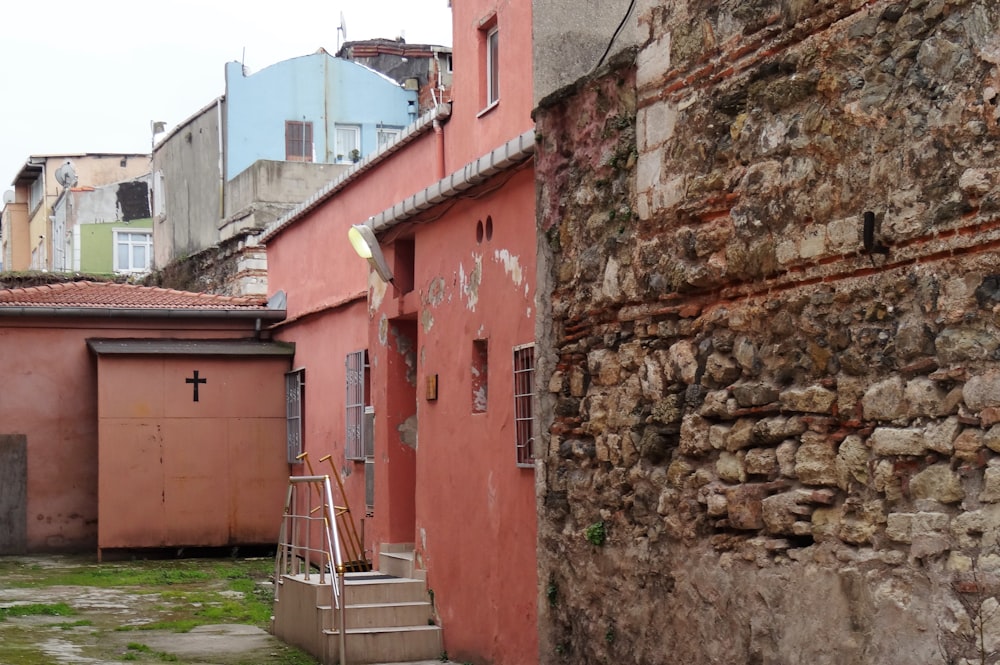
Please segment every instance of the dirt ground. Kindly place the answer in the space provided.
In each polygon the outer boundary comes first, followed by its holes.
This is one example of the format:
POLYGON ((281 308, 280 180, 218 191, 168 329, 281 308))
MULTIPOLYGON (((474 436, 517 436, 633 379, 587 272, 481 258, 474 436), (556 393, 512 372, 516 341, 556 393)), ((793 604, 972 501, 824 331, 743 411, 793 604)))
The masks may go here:
POLYGON ((315 660, 277 640, 267 632, 273 596, 270 559, 205 558, 201 559, 132 560, 98 564, 92 556, 34 556, 30 557, 0 557, 0 665, 31 665, 157 663, 169 662, 184 665, 313 665, 315 660))

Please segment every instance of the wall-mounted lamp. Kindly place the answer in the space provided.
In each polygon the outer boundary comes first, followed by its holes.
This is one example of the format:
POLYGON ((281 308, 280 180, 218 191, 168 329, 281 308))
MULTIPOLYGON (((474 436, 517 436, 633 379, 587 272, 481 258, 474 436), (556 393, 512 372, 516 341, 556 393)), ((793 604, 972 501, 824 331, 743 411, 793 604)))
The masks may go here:
POLYGON ((366 259, 370 265, 384 282, 393 283, 393 273, 385 259, 373 230, 369 226, 357 224, 351 227, 348 232, 348 237, 356 253, 362 258, 366 259))

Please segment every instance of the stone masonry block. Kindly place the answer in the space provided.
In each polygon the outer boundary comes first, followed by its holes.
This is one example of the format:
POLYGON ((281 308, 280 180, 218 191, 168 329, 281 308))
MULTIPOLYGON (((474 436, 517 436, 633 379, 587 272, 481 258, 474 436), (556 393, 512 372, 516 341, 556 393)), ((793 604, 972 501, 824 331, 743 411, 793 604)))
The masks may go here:
POLYGON ((911 532, 913 515, 910 513, 891 513, 887 516, 886 531, 886 535, 890 540, 907 543, 911 542, 911 532))
POLYGON ((673 137, 678 115, 676 107, 671 101, 659 101, 640 111, 637 120, 637 132, 642 142, 639 147, 640 152, 661 145, 673 137))
POLYGON ((637 60, 636 85, 640 89, 648 85, 657 83, 669 70, 671 65, 671 33, 665 33, 657 38, 648 48, 644 48, 639 54, 637 60))
POLYGON ((875 455, 879 456, 902 455, 921 455, 927 450, 922 430, 916 429, 876 428, 870 438, 870 444, 875 455))

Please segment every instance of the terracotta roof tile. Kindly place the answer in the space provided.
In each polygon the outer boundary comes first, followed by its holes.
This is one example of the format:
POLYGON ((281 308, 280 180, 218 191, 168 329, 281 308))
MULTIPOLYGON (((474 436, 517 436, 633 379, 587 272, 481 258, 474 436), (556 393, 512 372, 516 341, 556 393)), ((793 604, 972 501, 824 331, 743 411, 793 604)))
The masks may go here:
POLYGON ((257 297, 236 297, 180 291, 176 290, 127 284, 78 281, 23 288, 0 290, 0 308, 16 307, 23 308, 58 308, 145 309, 237 310, 267 309, 265 300, 257 297))

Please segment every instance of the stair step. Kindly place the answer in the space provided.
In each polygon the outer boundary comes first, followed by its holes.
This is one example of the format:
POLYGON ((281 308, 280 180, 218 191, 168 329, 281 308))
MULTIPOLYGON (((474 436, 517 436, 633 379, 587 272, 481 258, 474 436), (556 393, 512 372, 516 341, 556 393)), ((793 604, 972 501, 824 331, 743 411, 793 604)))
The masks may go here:
POLYGON ((428 600, 425 581, 409 578, 387 578, 372 580, 348 577, 345 581, 345 593, 348 605, 411 602, 428 600))
MULTIPOLYGON (((432 618, 432 607, 429 601, 407 601, 409 602, 389 603, 347 604, 346 620, 348 629, 361 628, 419 626, 426 625, 432 618)), ((324 627, 336 629, 337 618, 336 613, 331 606, 327 605, 318 608, 324 612, 324 627)))
MULTIPOLYGON (((410 661, 431 660, 439 657, 442 652, 441 630, 439 626, 424 625, 387 628, 355 628, 346 630, 346 649, 348 663, 394 663, 410 661)), ((324 635, 328 638, 327 653, 334 655, 339 654, 339 635, 337 631, 323 630, 324 635)))

